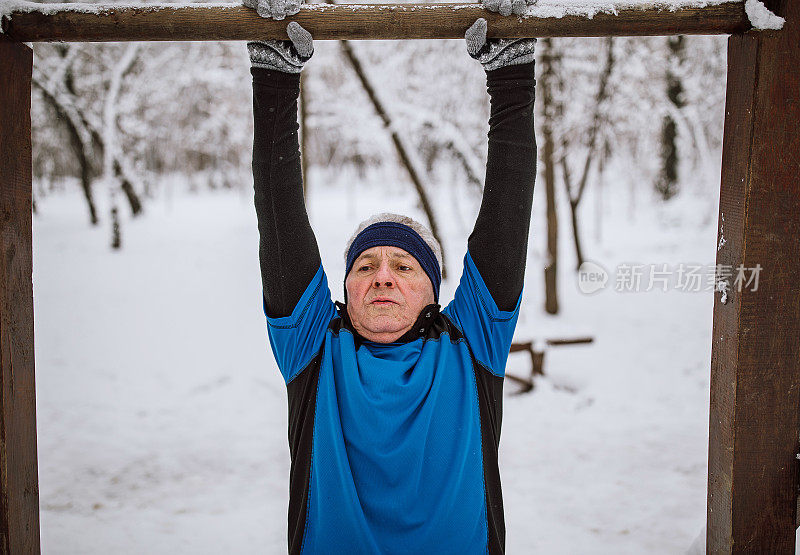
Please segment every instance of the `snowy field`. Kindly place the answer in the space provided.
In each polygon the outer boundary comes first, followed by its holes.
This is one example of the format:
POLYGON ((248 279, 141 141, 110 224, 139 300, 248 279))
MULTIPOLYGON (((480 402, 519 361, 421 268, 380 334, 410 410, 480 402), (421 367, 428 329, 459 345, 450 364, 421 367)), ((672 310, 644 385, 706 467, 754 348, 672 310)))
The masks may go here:
MULTIPOLYGON (((123 251, 111 253, 107 227, 91 229, 78 191, 40 198, 34 221, 34 271, 37 408, 42 550, 49 554, 170 553, 285 553, 289 457, 287 444, 285 389, 269 349, 261 300, 256 221, 249 184, 239 192, 188 193, 177 183, 172 194, 148 202, 144 218, 123 221, 123 251)), ((613 274, 618 263, 714 265, 717 215, 713 186, 689 186, 666 206, 652 201, 646 184, 637 184, 635 197, 626 180, 608 177, 601 197, 590 187, 580 211, 586 257, 610 270, 607 288, 589 296, 577 290, 567 208, 561 213, 560 314, 554 318, 543 313, 544 186, 537 182, 525 294, 516 340, 592 335, 594 344, 551 349, 546 355, 545 373, 531 393, 515 396, 515 385, 507 384, 500 459, 505 498, 508 553, 684 553, 701 531, 705 520, 709 382, 713 292, 647 289, 646 273, 639 292, 616 292, 613 274)), ((347 174, 324 186, 333 176, 314 170, 308 204, 335 298, 341 298, 342 247, 358 221, 376 211, 390 210, 419 215, 406 180, 376 175, 361 187, 347 174)), ((477 203, 462 191, 443 184, 434 194, 446 236, 450 276, 441 291, 445 303, 452 296, 477 203)), ((522 375, 530 368, 526 354, 513 354, 508 370, 522 375)))

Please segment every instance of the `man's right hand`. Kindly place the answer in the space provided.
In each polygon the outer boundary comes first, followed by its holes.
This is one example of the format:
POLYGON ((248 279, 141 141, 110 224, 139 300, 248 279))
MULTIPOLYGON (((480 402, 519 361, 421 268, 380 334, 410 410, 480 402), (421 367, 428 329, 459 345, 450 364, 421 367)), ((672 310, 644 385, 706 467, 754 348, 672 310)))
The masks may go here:
POLYGON ((310 33, 296 22, 292 21, 287 26, 287 30, 290 40, 269 40, 248 42, 247 47, 252 66, 268 69, 285 73, 300 73, 304 65, 313 54, 314 50, 312 37, 310 33))

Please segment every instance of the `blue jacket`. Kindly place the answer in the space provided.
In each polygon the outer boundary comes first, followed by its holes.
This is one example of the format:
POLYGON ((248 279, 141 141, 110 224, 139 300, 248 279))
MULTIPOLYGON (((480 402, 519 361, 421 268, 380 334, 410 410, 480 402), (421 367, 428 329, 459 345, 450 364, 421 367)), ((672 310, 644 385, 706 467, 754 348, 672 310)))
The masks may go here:
POLYGON ((293 486, 290 512, 301 553, 440 553, 467 554, 501 550, 503 515, 497 456, 502 408, 502 379, 518 313, 518 304, 513 311, 501 311, 496 305, 468 253, 460 283, 452 302, 441 312, 431 305, 421 316, 419 338, 405 343, 379 344, 360 339, 334 307, 323 268, 319 269, 290 316, 268 319, 269 340, 288 389, 293 486))

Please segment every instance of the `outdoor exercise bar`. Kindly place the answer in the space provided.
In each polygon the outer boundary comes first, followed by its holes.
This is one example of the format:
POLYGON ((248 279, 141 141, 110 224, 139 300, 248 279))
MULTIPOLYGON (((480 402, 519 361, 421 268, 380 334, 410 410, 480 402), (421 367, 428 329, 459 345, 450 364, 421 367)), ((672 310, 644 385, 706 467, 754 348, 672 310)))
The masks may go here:
POLYGON ((238 5, 188 5, 108 6, 89 4, 27 4, 43 11, 20 10, 3 19, 2 30, 9 39, 22 42, 75 41, 88 42, 109 41, 250 40, 267 38, 286 39, 286 23, 296 20, 318 40, 335 39, 436 39, 463 38, 465 30, 479 17, 487 18, 490 37, 629 36, 691 34, 728 34, 745 32, 751 27, 742 2, 728 2, 705 7, 672 10, 654 8, 619 10, 616 14, 598 13, 591 18, 583 16, 545 17, 505 17, 485 10, 478 4, 400 4, 348 5, 314 4, 303 6, 297 15, 280 21, 261 18, 251 9, 238 5))
MULTIPOLYGON (((783 22, 782 30, 752 31, 743 1, 686 9, 620 9, 617 13, 586 16, 506 18, 487 12, 476 4, 396 5, 311 5, 284 21, 269 21, 238 5, 111 6, 19 3, 2 22, 0 41, 0 242, 0 532, 0 555, 40 552, 33 325, 32 243, 31 84, 34 51, 22 42, 71 41, 239 40, 282 38, 287 22, 296 19, 318 39, 390 39, 459 38, 478 16, 487 18, 491 37, 620 36, 690 34, 730 34, 716 258, 716 264, 730 268, 761 266, 763 279, 757 291, 717 288, 715 293, 711 353, 707 535, 707 553, 795 553, 800 481, 800 250, 800 132, 800 0, 749 1, 750 7, 770 11, 783 22)), ((643 505, 660 501, 642 498, 643 505)))

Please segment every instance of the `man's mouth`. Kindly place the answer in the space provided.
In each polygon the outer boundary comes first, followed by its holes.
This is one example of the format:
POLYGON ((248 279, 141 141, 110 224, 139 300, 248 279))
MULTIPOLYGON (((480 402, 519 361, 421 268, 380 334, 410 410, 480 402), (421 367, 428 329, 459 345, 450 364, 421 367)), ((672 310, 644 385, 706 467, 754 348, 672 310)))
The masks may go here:
POLYGON ((398 304, 397 302, 392 299, 380 297, 374 299, 369 303, 371 304, 380 306, 384 306, 394 304, 398 304))

